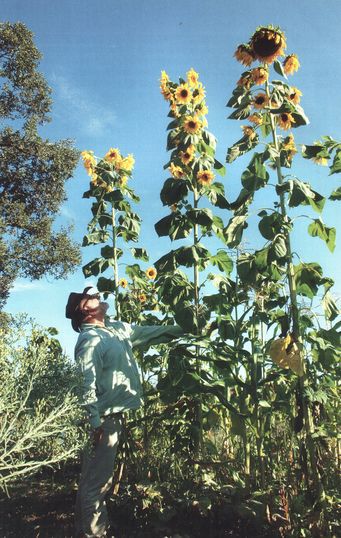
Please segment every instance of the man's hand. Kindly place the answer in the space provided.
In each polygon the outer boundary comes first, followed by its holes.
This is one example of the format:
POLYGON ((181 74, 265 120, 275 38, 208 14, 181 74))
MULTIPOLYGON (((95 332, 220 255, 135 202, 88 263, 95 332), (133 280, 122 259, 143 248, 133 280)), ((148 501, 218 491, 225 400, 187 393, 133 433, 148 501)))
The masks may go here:
POLYGON ((103 428, 101 426, 93 430, 92 434, 93 444, 95 448, 96 448, 103 438, 104 432, 103 428))

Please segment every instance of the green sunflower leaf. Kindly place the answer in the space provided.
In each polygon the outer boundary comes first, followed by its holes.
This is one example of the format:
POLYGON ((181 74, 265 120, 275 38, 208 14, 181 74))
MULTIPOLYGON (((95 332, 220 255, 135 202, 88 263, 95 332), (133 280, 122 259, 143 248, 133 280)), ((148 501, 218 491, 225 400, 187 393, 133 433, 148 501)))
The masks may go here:
POLYGON ((335 248, 336 232, 336 228, 327 227, 320 219, 316 219, 308 226, 308 233, 313 237, 319 236, 326 244, 329 250, 333 252, 335 248))
POLYGON ((286 78, 287 78, 285 73, 281 62, 277 60, 275 60, 273 64, 274 70, 280 75, 286 78))
POLYGON ((332 295, 329 291, 327 291, 324 296, 322 300, 322 304, 324 309, 326 320, 327 318, 330 322, 337 318, 340 313, 340 311, 332 295))
POLYGON ((226 169, 224 165, 218 161, 219 160, 214 159, 214 168, 220 176, 224 177, 226 173, 226 169))
POLYGON ((149 261, 149 256, 146 249, 144 248, 130 248, 130 250, 133 256, 137 259, 139 259, 143 261, 149 261))
POLYGON ((103 272, 108 268, 109 264, 108 260, 107 260, 103 258, 96 258, 84 266, 83 266, 82 270, 85 277, 96 276, 101 272, 103 272))
POLYGON ((242 239, 243 232, 248 226, 247 221, 248 215, 247 213, 243 215, 237 215, 231 218, 228 223, 224 231, 224 235, 226 239, 226 243, 229 247, 233 248, 239 245, 242 239))
POLYGON ((340 200, 341 198, 341 187, 339 187, 331 193, 329 197, 329 199, 334 201, 335 200, 340 200))
POLYGON ((107 293, 114 292, 116 288, 115 285, 114 279, 109 279, 104 277, 100 277, 97 282, 97 288, 99 292, 103 293, 107 293))
POLYGON ((210 260, 213 265, 217 266, 220 270, 224 272, 229 276, 233 268, 233 262, 229 255, 225 252, 226 251, 221 250, 219 251, 218 251, 216 255, 210 257, 210 260))
POLYGON ((323 209, 326 199, 321 195, 312 189, 309 184, 299 180, 293 179, 295 180, 291 180, 291 190, 288 203, 290 207, 296 207, 299 205, 310 205, 316 212, 321 213, 323 209))
POLYGON ((333 161, 332 165, 330 167, 330 175, 334 174, 335 173, 340 173, 341 171, 341 149, 340 149, 336 151, 333 161))
POLYGON ((318 292, 318 287, 322 284, 323 273, 322 269, 320 265, 314 262, 315 263, 304 264, 300 264, 294 267, 294 277, 296 285, 296 290, 299 295, 302 295, 312 299, 318 292))

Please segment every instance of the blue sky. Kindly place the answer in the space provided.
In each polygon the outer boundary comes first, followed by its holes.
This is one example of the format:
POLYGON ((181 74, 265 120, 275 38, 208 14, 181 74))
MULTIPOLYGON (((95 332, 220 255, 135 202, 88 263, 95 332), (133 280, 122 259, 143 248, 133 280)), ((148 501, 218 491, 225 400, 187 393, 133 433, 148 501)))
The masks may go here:
MULTIPOLYGON (((227 147, 240 137, 240 123, 226 119, 229 112, 225 105, 243 69, 232 57, 238 43, 247 41, 257 25, 278 24, 286 32, 288 53, 296 52, 302 67, 289 81, 303 92, 302 103, 311 125, 294 131, 297 143, 311 143, 322 135, 328 134, 339 140, 340 62, 340 26, 341 4, 339 0, 262 1, 198 0, 91 0, 2 0, 2 20, 23 22, 34 32, 36 45, 44 56, 40 68, 53 90, 52 122, 41 130, 41 134, 51 139, 72 138, 79 149, 92 149, 100 157, 111 147, 119 147, 123 154, 133 153, 135 157, 134 188, 141 197, 141 203, 136 209, 143 219, 140 246, 146 246, 153 262, 170 249, 170 240, 156 238, 154 223, 167 214, 160 201, 159 194, 167 175, 162 166, 167 160, 166 146, 167 106, 159 92, 160 69, 165 69, 174 81, 191 67, 197 70, 207 92, 209 130, 218 138, 217 158, 224 162, 227 147)), ((64 317, 65 304, 70 291, 80 291, 86 283, 80 269, 66 281, 47 279, 37 282, 21 280, 16 283, 6 309, 11 313, 26 312, 40 324, 57 327, 62 344, 70 355, 77 337, 64 317)), ((74 224, 74 239, 81 241, 90 218, 89 203, 81 198, 88 185, 88 177, 80 164, 67 186, 68 199, 62 208, 58 224, 74 224)), ((294 248, 305 261, 318 261, 326 274, 336 280, 336 291, 340 292, 339 268, 341 260, 339 245, 332 256, 320 239, 308 238, 306 231, 308 220, 298 220, 294 237, 294 248)), ((328 170, 298 158, 294 173, 301 179, 311 182, 314 189, 326 195, 338 186, 338 176, 328 176, 328 170)), ((234 199, 240 187, 240 174, 251 156, 228 167, 224 181, 228 199, 234 199)), ((337 202, 328 202, 322 218, 328 226, 336 226, 338 222, 337 202)), ((258 235, 254 233, 256 220, 251 220, 245 238, 250 248, 260 246, 258 235)), ((98 253, 83 248, 84 264, 98 253)), ((265 201, 256 197, 256 207, 261 208, 265 201)), ((224 221, 231 217, 225 212, 224 221)))

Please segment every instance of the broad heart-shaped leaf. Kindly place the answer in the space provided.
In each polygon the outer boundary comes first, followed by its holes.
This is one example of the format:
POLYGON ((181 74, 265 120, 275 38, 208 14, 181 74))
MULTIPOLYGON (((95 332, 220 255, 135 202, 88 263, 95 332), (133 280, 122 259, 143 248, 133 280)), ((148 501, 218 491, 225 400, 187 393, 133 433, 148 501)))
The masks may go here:
POLYGON ((191 209, 187 211, 186 215, 189 221, 193 224, 197 224, 202 225, 208 227, 213 223, 213 215, 211 210, 206 208, 202 209, 191 209))
POLYGON ((183 215, 179 212, 175 212, 163 218, 155 224, 155 230, 159 236, 169 236, 173 240, 187 237, 192 229, 192 224, 189 220, 186 215, 183 215))
POLYGON ((328 160, 330 156, 328 150, 321 144, 322 145, 316 144, 312 145, 302 145, 302 156, 307 159, 324 158, 328 160))
POLYGON ((313 237, 319 236, 326 244, 329 250, 333 252, 335 248, 336 229, 325 226, 321 219, 316 219, 308 226, 308 233, 313 237))
POLYGON ((180 302, 180 308, 183 300, 191 301, 194 297, 194 289, 192 283, 189 281, 187 276, 181 271, 178 269, 174 271, 159 279, 159 287, 158 291, 159 295, 165 304, 171 305, 174 309, 180 302))
POLYGON ((202 133, 202 138, 205 143, 213 149, 215 150, 216 148, 216 143, 217 141, 214 135, 208 131, 207 130, 203 130, 202 133))
POLYGON ((214 168, 219 175, 223 177, 224 177, 226 173, 226 169, 225 166, 216 159, 214 159, 214 168))
POLYGON ((250 104, 246 104, 235 109, 228 117, 228 119, 233 119, 242 120, 246 118, 250 115, 251 107, 251 105, 250 104))
POLYGON ((219 182, 214 182, 207 191, 207 195, 211 203, 215 206, 220 208, 221 209, 230 209, 230 205, 225 197, 225 193, 223 184, 219 182))
POLYGON ((175 255, 175 251, 171 250, 170 252, 163 256, 158 260, 154 264, 156 269, 159 274, 173 271, 177 268, 179 264, 177 263, 175 255))
POLYGON ((290 193, 288 202, 290 207, 296 207, 299 205, 310 205, 316 212, 321 213, 323 209, 325 202, 325 198, 314 190, 312 190, 309 184, 299 180, 295 179, 290 181, 290 193))
POLYGON ((176 321, 184 330, 186 332, 193 334, 198 334, 205 326, 208 319, 209 319, 210 313, 204 305, 200 305, 197 313, 194 305, 190 303, 183 302, 179 308, 175 310, 174 316, 176 321))
POLYGON ((108 232, 103 230, 98 230, 84 236, 82 244, 83 248, 85 246, 101 243, 106 242, 109 238, 110 237, 108 232))
POLYGON ((337 200, 341 200, 341 187, 339 187, 331 193, 329 197, 329 199, 333 201, 337 200))
POLYGON ((100 277, 97 282, 97 288, 99 292, 103 293, 107 293, 114 292, 116 288, 115 289, 115 284, 114 279, 109 279, 104 277, 100 277))
POLYGON ((246 170, 243 172, 241 180, 243 187, 250 192, 254 192, 265 185, 268 181, 269 175, 262 161, 263 154, 255 153, 250 162, 246 170))
POLYGON ((340 310, 337 305, 332 295, 328 290, 324 295, 322 300, 322 304, 324 309, 325 316, 327 320, 332 321, 337 318, 340 313, 340 310))
POLYGON ((185 180, 181 179, 168 178, 165 182, 161 191, 160 196, 163 205, 171 205, 175 204, 179 202, 186 197, 189 191, 187 183, 185 180))
POLYGON ((269 215, 266 214, 260 221, 258 225, 260 232, 265 239, 272 240, 276 235, 282 231, 283 219, 282 215, 275 211, 269 215))
POLYGON ((245 136, 239 140, 228 149, 226 158, 226 162, 231 163, 237 158, 242 155, 251 150, 258 145, 259 139, 258 134, 252 138, 245 136))
MULTIPOLYGON (((115 251, 114 247, 107 245, 105 245, 105 246, 101 248, 101 256, 106 259, 110 259, 114 257, 115 253, 115 251)), ((124 252, 120 249, 117 249, 116 247, 116 254, 117 258, 121 257, 123 253, 124 252)))
POLYGON ((239 215, 232 217, 224 230, 224 235, 226 239, 226 244, 232 248, 238 246, 241 242, 244 229, 246 229, 248 225, 247 222, 248 215, 247 213, 244 215, 239 215))
POLYGON ((96 276, 101 272, 103 272, 107 269, 109 265, 109 261, 103 258, 97 258, 84 265, 82 269, 82 270, 85 277, 96 276))
POLYGON ((223 293, 219 293, 203 297, 203 301, 211 313, 212 311, 220 315, 227 315, 231 312, 231 307, 227 300, 227 297, 223 293))
POLYGON ((209 251, 203 245, 199 244, 188 247, 181 247, 174 251, 177 263, 186 267, 193 267, 196 263, 201 271, 203 269, 208 265, 210 257, 209 251))
POLYGON ((340 173, 341 171, 341 148, 339 149, 337 149, 334 157, 332 165, 330 167, 330 175, 334 174, 335 173, 340 173))
POLYGON ((255 259, 254 255, 248 253, 244 253, 239 256, 237 263, 237 271, 238 275, 243 283, 253 285, 256 283, 258 274, 258 269, 255 263, 255 259))
POLYGON ((133 256, 137 259, 148 262, 149 260, 149 256, 146 249, 144 248, 131 248, 130 250, 133 256))
POLYGON ((248 99, 249 92, 247 91, 245 87, 241 86, 237 86, 233 91, 232 97, 231 97, 226 105, 228 107, 234 108, 238 108, 242 103, 245 98, 248 99))
POLYGON ((296 285, 296 290, 298 294, 308 297, 312 299, 318 292, 318 288, 322 282, 323 272, 321 266, 314 262, 313 263, 303 264, 299 264, 296 266, 294 266, 294 277, 296 285))
POLYGON ((229 255, 225 251, 221 250, 219 250, 216 255, 210 257, 210 260, 213 265, 217 266, 220 270, 224 272, 228 275, 232 272, 233 266, 233 262, 229 255))
POLYGON ((287 249, 285 237, 283 234, 280 234, 276 235, 271 244, 269 248, 269 261, 276 261, 281 260, 285 257, 287 253, 287 249))

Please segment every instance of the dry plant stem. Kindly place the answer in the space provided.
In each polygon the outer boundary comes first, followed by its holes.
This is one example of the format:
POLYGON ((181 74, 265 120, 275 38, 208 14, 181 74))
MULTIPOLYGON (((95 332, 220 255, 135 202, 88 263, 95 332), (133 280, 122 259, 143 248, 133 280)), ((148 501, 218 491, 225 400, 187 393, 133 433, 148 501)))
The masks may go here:
POLYGON ((120 305, 118 299, 118 272, 117 253, 117 249, 116 242, 117 244, 116 221, 116 216, 114 207, 112 207, 112 241, 113 245, 114 271, 115 294, 115 304, 116 316, 117 320, 121 319, 120 309, 120 305))
MULTIPOLYGON (((313 440, 314 426, 311 411, 304 395, 305 389, 308 385, 308 381, 306 367, 302 352, 302 342, 300 332, 299 311, 298 309, 296 287, 294 277, 294 270, 293 266, 291 245, 289 232, 284 232, 287 251, 287 273, 290 295, 290 304, 292 316, 293 328, 293 335, 297 342, 300 352, 304 375, 299 377, 299 386, 302 398, 306 436, 306 441, 310 462, 310 468, 315 491, 319 500, 324 499, 325 494, 321 476, 318 469, 314 439, 313 440)), ((279 152, 279 146, 273 114, 270 113, 270 119, 272 136, 275 149, 279 152)), ((276 157, 276 169, 279 186, 283 184, 283 178, 281 169, 280 158, 276 157)), ((280 196, 280 207, 283 218, 287 217, 285 205, 285 195, 281 191, 280 196)), ((268 82, 266 82, 266 92, 270 101, 270 92, 268 82)))
MULTIPOLYGON (((196 406, 196 420, 198 424, 199 431, 198 442, 195 443, 195 457, 197 457, 203 448, 203 428, 202 405, 202 397, 200 393, 196 406)), ((197 325, 199 327, 199 272, 198 263, 195 259, 194 266, 194 292, 195 314, 197 325)), ((201 372, 200 357, 200 347, 196 345, 196 372, 199 377, 201 372)), ((194 224, 194 247, 196 247, 199 241, 199 237, 198 224, 194 224)), ((193 198, 194 202, 193 205, 194 209, 198 209, 198 202, 199 198, 197 189, 195 187, 193 193, 193 198)), ((197 335, 200 336, 200 332, 198 327, 197 331, 197 335)))

